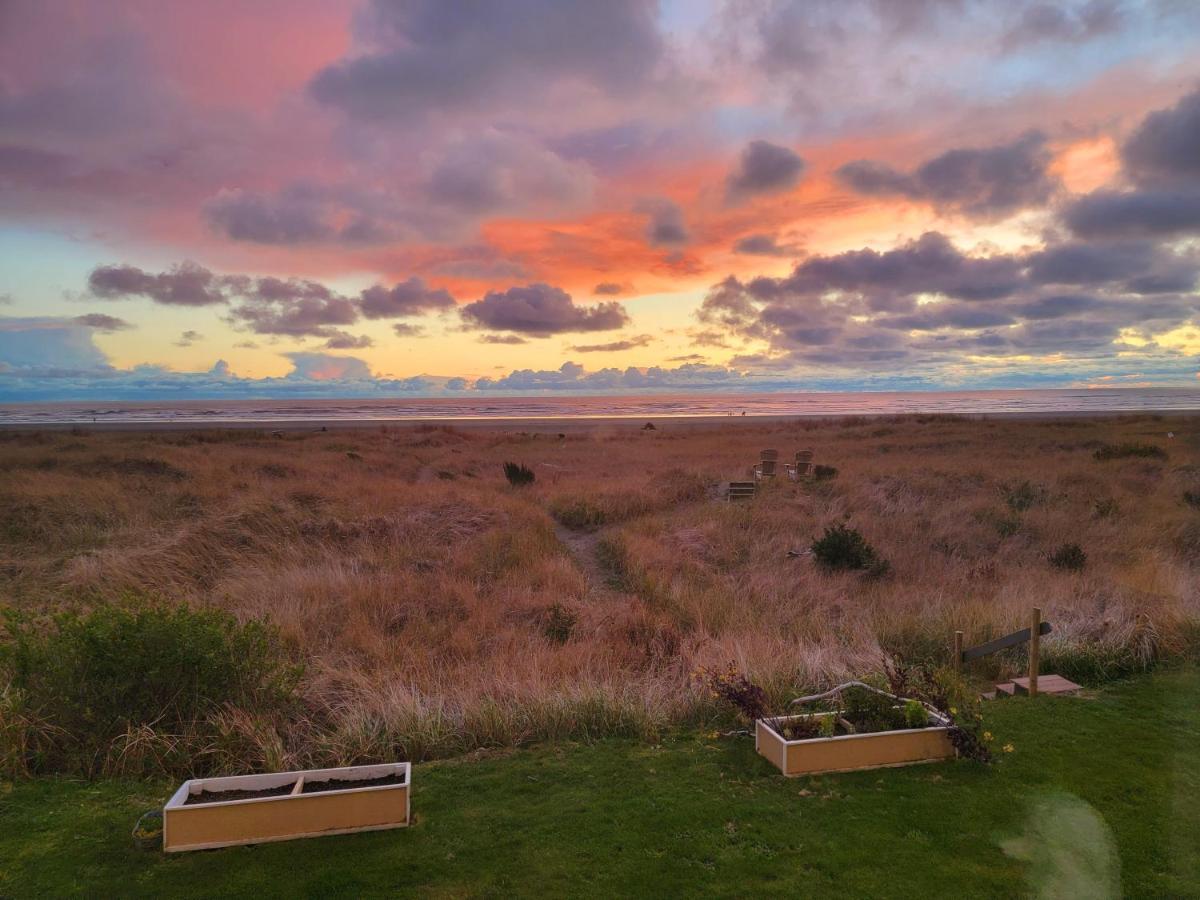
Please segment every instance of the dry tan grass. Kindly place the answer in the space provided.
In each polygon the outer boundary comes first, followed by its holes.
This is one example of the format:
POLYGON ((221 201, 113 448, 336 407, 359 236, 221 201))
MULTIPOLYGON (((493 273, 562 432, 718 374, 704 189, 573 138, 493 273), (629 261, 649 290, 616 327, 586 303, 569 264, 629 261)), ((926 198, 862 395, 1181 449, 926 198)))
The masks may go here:
MULTIPOLYGON (((230 713, 230 744, 251 743, 263 760, 362 760, 400 753, 410 758, 549 737, 649 732, 707 711, 688 681, 695 667, 733 661, 779 696, 878 668, 885 654, 944 659, 953 630, 961 627, 971 643, 1024 625, 1031 605, 1040 605, 1057 630, 1046 642, 1049 669, 1093 677, 1184 652, 1200 621, 1200 512, 1182 501, 1183 491, 1200 489, 1200 419, 1138 417, 1107 421, 983 421, 920 419, 708 425, 662 424, 653 432, 609 425, 577 427, 564 437, 487 429, 401 428, 287 434, 282 440, 250 432, 0 434, 0 597, 26 610, 109 601, 130 590, 274 620, 308 664, 304 689, 311 716, 284 736, 230 713), (841 471, 833 482, 770 485, 751 504, 730 505, 715 499, 718 482, 743 477, 764 446, 787 456, 804 446, 841 471), (893 567, 886 579, 823 572, 810 557, 788 558, 836 521, 858 528, 893 567), (1105 442, 1150 442, 1168 451, 1169 459, 1096 461, 1092 452, 1105 442), (1080 573, 1054 570, 1046 555, 1067 540, 1083 546, 1089 565, 1080 573), (514 490, 502 477, 505 460, 524 462, 538 474, 534 486, 514 490), (547 626, 551 616, 567 617, 569 635, 547 626)), ((156 751, 147 735, 131 734, 112 765, 156 751)), ((984 674, 1000 675, 1017 661, 999 657, 984 674)))

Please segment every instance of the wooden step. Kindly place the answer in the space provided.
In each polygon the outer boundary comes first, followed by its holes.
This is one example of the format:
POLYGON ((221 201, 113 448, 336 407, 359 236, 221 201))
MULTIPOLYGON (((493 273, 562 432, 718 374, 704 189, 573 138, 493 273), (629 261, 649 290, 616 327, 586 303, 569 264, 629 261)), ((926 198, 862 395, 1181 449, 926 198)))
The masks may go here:
POLYGON ((754 482, 730 482, 727 487, 726 494, 727 499, 731 501, 737 500, 752 499, 756 491, 756 486, 754 482))
MULTIPOLYGON (((1038 694, 1069 694, 1082 690, 1081 686, 1058 675, 1052 674, 1038 676, 1038 694)), ((1014 678, 1013 682, 1017 694, 1026 695, 1029 689, 1029 678, 1014 678)))
MULTIPOLYGON (((1048 695, 1069 694, 1082 690, 1080 686, 1058 675, 1048 674, 1039 676, 1038 683, 1038 693, 1048 695)), ((988 699, 1028 694, 1029 678, 1021 677, 1005 683, 997 684, 995 692, 990 695, 982 695, 988 699)))

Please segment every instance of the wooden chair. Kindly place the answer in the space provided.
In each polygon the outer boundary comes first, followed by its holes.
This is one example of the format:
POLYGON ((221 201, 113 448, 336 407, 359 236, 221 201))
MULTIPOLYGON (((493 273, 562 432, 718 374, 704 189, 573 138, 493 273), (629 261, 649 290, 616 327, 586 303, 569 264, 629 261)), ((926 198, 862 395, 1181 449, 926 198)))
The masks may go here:
POLYGON ((775 459, 763 459, 759 464, 754 467, 754 476, 756 481, 760 481, 767 478, 775 478, 777 463, 775 459))
POLYGON ((788 476, 791 480, 796 481, 812 477, 813 473, 813 451, 809 449, 797 451, 794 464, 786 466, 788 476))

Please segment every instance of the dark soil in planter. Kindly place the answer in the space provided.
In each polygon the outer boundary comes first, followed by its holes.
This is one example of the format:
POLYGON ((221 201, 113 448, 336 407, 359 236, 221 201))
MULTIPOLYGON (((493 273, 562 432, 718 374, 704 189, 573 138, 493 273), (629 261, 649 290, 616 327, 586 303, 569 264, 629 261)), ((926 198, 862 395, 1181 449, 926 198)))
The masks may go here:
POLYGON ((249 790, 204 791, 198 794, 190 794, 183 805, 192 805, 253 799, 289 795, 295 786, 295 782, 274 788, 249 790))
POLYGON ((308 794, 330 791, 402 785, 406 783, 404 775, 388 775, 374 778, 353 780, 339 779, 331 779, 320 781, 305 781, 301 793, 308 794))

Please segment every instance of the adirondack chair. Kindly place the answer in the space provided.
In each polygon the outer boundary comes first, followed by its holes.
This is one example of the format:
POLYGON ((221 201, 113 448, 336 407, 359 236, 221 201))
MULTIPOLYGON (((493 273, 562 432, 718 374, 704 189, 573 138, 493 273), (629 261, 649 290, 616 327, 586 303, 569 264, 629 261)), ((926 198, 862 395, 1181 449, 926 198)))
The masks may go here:
POLYGON ((810 449, 797 451, 795 459, 795 463, 785 467, 789 478, 794 481, 805 479, 812 477, 814 468, 812 461, 814 452, 810 449))
POLYGON ((777 449, 763 449, 760 454, 760 463, 752 468, 753 474, 756 481, 766 478, 774 478, 777 472, 779 453, 777 449))

